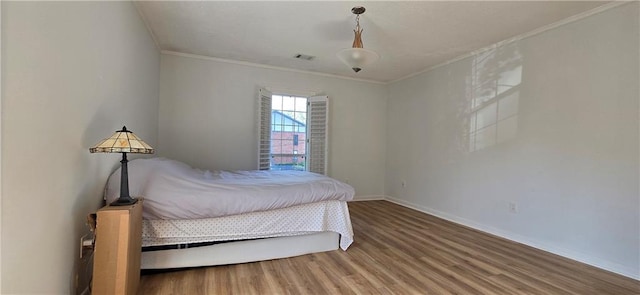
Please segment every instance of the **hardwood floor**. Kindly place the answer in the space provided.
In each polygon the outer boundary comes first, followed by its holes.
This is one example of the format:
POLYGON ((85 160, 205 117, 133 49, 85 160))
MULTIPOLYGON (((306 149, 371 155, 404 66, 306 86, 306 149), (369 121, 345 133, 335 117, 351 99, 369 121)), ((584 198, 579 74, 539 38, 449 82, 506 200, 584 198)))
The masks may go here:
POLYGON ((285 259, 243 264, 191 269, 144 275, 141 279, 140 294, 640 294, 640 282, 545 252, 471 229, 385 201, 349 202, 355 241, 347 251, 338 250, 285 259))

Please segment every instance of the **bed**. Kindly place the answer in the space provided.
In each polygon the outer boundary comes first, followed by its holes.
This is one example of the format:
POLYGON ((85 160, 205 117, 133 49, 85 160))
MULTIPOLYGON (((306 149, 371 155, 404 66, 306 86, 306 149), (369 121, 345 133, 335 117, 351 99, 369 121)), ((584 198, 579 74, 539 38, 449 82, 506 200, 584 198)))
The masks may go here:
MULTIPOLYGON (((143 196, 142 250, 141 269, 160 269, 232 264, 288 257, 339 249, 346 250, 353 241, 353 235, 347 203, 355 193, 351 186, 325 176, 313 173, 296 171, 209 171, 195 169, 181 162, 163 158, 133 160, 129 162, 129 187, 131 196, 143 196)), ((105 190, 105 198, 108 203, 119 197, 120 170, 116 170, 110 177, 105 190)))

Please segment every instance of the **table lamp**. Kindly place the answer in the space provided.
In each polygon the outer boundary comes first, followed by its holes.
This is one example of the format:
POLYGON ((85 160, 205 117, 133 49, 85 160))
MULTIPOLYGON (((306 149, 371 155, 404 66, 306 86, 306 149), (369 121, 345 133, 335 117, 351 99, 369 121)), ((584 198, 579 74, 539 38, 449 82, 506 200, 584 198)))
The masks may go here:
POLYGON ((127 153, 133 153, 150 154, 154 153, 154 149, 135 135, 135 134, 128 130, 123 126, 122 130, 117 131, 110 137, 103 140, 90 149, 90 153, 122 153, 121 168, 121 176, 120 197, 109 205, 115 206, 123 206, 135 204, 138 200, 129 196, 127 164, 127 153))

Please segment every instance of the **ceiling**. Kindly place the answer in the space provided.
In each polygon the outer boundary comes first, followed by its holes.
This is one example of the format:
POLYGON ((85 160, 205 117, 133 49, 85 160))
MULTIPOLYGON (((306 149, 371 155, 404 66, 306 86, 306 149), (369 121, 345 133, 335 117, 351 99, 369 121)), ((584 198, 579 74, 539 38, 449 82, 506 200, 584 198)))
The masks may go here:
POLYGON ((539 28, 605 4, 610 1, 491 1, 409 1, 405 2, 351 1, 217 1, 213 2, 191 1, 143 1, 135 3, 150 28, 161 50, 213 57, 382 82, 394 81, 498 42, 539 28), (351 47, 355 19, 350 9, 358 5, 366 7, 366 11, 361 17, 364 47, 377 52, 382 58, 357 74, 340 62, 336 55, 339 50, 351 47), (315 56, 311 61, 295 59, 294 55, 298 53, 315 56))

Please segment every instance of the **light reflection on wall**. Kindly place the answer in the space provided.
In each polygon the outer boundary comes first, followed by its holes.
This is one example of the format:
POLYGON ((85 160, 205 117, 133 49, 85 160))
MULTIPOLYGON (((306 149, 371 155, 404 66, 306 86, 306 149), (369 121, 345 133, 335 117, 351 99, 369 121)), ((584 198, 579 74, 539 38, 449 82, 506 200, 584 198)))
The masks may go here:
POLYGON ((468 108, 468 148, 469 152, 475 152, 516 137, 518 128, 518 107, 520 95, 520 87, 522 79, 522 57, 515 44, 512 44, 484 52, 475 56, 472 62, 470 90, 471 97, 468 108))

